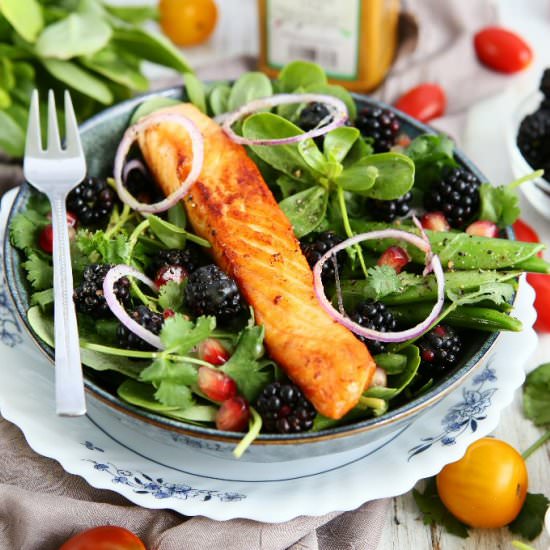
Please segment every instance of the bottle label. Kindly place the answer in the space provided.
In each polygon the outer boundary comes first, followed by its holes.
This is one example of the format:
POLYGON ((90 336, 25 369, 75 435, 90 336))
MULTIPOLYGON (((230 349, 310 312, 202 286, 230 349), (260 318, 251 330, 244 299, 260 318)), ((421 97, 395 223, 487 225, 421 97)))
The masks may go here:
POLYGON ((322 66, 330 77, 346 80, 354 80, 358 78, 358 64, 361 10, 361 0, 347 0, 340 2, 333 0, 266 0, 267 64, 273 68, 280 68, 289 62, 298 59, 317 63, 322 66))

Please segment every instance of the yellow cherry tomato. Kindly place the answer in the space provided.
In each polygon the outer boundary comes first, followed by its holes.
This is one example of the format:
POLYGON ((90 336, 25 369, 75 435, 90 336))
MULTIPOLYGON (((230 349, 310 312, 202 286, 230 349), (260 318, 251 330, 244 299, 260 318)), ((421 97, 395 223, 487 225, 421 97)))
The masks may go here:
POLYGON ((216 25, 218 15, 216 3, 212 0, 160 0, 159 4, 160 24, 163 31, 174 43, 180 46, 190 46, 199 44, 205 41, 213 31, 216 25))
POLYGON ((458 519, 471 527, 488 528, 496 528, 505 526, 515 519, 521 510, 526 497, 528 482, 528 475, 524 460, 518 452, 508 444, 500 440, 491 438, 483 438, 469 446, 463 458, 444 467, 436 478, 437 488, 440 498, 448 510, 458 519))

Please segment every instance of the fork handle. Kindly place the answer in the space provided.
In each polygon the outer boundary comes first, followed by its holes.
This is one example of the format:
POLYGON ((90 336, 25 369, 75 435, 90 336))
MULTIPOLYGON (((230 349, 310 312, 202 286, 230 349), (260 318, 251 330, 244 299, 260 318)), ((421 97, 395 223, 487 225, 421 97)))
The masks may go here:
POLYGON ((73 281, 70 254, 70 245, 67 224, 66 195, 57 195, 50 198, 52 209, 54 284, 55 349, 55 371, 56 410, 58 415, 67 416, 79 416, 85 414, 86 410, 76 313, 73 300, 73 281))

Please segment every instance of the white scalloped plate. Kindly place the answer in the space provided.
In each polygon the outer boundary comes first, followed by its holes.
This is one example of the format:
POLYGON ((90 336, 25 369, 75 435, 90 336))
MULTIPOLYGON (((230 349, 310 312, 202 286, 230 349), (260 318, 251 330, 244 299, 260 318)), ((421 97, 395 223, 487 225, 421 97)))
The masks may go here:
MULTIPOLYGON (((320 465, 317 473, 305 475, 285 475, 295 470, 295 464, 282 462, 277 464, 241 463, 203 454, 191 448, 164 445, 141 438, 123 425, 101 428, 88 416, 76 419, 56 417, 54 410, 53 370, 18 324, 4 289, 0 285, 0 377, 0 409, 3 416, 20 427, 31 447, 40 454, 57 460, 67 472, 79 475, 94 487, 113 490, 144 507, 172 509, 186 515, 202 515, 218 520, 245 518, 268 522, 282 522, 301 515, 314 515, 354 509, 367 501, 406 493, 420 479, 434 475, 446 464, 461 457, 469 444, 492 431, 496 427, 502 410, 512 401, 514 392, 525 379, 524 366, 537 345, 537 338, 532 328, 536 315, 533 307, 534 291, 522 279, 513 314, 524 322, 525 329, 520 333, 502 333, 487 357, 461 386, 388 441, 352 458, 342 466, 320 465)), ((10 193, 3 202, 3 212, 7 203, 14 197, 10 193)), ((0 228, 6 223, 0 217, 0 228)))

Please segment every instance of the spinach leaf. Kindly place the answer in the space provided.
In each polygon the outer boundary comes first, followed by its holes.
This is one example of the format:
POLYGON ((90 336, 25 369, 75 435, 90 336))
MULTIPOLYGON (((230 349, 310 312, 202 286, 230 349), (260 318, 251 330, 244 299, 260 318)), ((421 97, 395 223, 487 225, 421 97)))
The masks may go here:
POLYGON ((258 72, 250 72, 244 74, 236 81, 231 90, 228 100, 228 109, 232 111, 253 100, 269 96, 273 93, 271 82, 265 74, 258 72))
POLYGON ((28 42, 34 43, 42 29, 44 24, 42 7, 37 0, 3 0, 0 3, 0 12, 13 27, 20 36, 28 42))
POLYGON ((295 92, 300 88, 306 89, 310 87, 318 88, 327 84, 327 78, 323 68, 316 64, 304 61, 294 61, 287 64, 281 71, 278 78, 281 87, 281 91, 286 92, 295 92))
POLYGON ((144 29, 137 27, 121 27, 114 29, 113 35, 113 43, 136 56, 152 62, 172 68, 183 73, 193 72, 181 54, 169 40, 160 35, 150 33, 144 29))
POLYGON ((214 116, 216 116, 228 112, 228 107, 229 97, 231 93, 231 88, 228 84, 222 83, 214 86, 210 92, 208 99, 211 111, 214 116))
POLYGON ((292 195, 281 201, 279 205, 291 223, 296 237, 299 239, 313 231, 319 226, 325 215, 327 209, 328 199, 328 192, 322 186, 314 186, 292 195))
POLYGON ((357 128, 347 127, 339 127, 327 133, 324 138, 323 149, 324 154, 327 159, 335 162, 342 163, 361 134, 357 128))
POLYGON ((163 108, 181 104, 181 101, 174 99, 166 97, 161 96, 157 96, 140 103, 132 115, 130 120, 130 124, 134 124, 136 122, 140 119, 154 112, 163 108))
POLYGON ((99 17, 86 14, 74 13, 46 27, 39 36, 35 46, 36 53, 41 57, 66 60, 78 56, 91 55, 97 52, 107 45, 112 35, 112 28, 99 17))
POLYGON ((114 98, 113 94, 105 82, 79 66, 73 62, 56 59, 42 59, 41 62, 49 73, 57 79, 63 82, 78 91, 104 104, 109 104, 113 102, 114 98))
POLYGON ((146 91, 150 82, 140 73, 140 60, 129 54, 111 46, 108 46, 92 55, 81 57, 80 62, 86 67, 119 84, 130 88, 137 91, 146 91))
MULTIPOLYGON (((302 179, 315 183, 317 178, 310 166, 305 161, 296 143, 274 147, 256 146, 251 146, 252 151, 265 162, 274 168, 293 178, 302 179)), ((285 119, 273 113, 257 113, 247 118, 243 123, 242 132, 245 137, 253 139, 268 138, 284 138, 304 133, 301 129, 285 119)))
POLYGON ((184 77, 185 90, 190 102, 194 104, 201 112, 206 113, 206 97, 204 85, 193 73, 186 73, 184 77))

